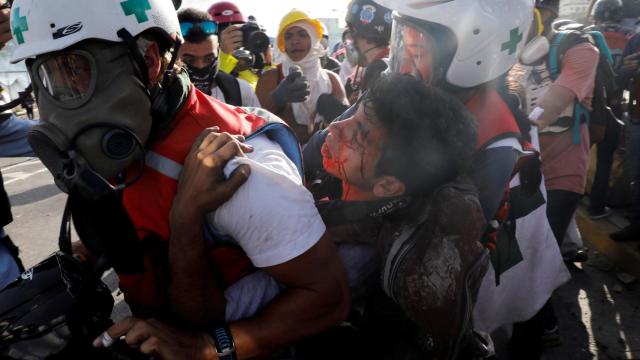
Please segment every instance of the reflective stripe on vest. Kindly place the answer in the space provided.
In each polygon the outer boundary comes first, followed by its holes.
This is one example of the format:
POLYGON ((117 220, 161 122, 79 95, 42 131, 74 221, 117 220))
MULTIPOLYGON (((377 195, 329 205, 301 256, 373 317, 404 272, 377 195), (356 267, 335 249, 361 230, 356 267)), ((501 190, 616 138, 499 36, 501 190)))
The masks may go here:
POLYGON ((152 151, 148 151, 145 157, 146 166, 147 166, 168 177, 172 179, 177 181, 182 170, 183 166, 179 163, 168 158, 164 156, 152 151))

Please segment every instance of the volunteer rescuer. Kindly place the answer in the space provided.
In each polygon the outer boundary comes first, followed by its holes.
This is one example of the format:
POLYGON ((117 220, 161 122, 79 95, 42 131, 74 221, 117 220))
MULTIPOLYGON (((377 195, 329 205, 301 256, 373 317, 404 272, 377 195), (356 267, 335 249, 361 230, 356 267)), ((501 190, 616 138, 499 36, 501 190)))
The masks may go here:
POLYGON ((533 0, 456 0, 435 3, 425 7, 413 7, 411 3, 399 0, 375 0, 380 4, 394 10, 390 63, 390 71, 411 74, 454 95, 463 102, 474 116, 478 129, 477 147, 470 176, 477 189, 484 214, 492 226, 488 228, 483 240, 492 251, 492 266, 487 272, 480 288, 474 312, 475 329, 490 332, 501 326, 530 318, 545 304, 553 290, 569 278, 545 215, 544 188, 541 184, 537 155, 527 141, 530 129, 525 114, 520 113, 505 94, 500 94, 496 85, 516 62, 524 46, 527 34, 531 26, 534 4, 533 0))
MULTIPOLYGON (((234 134, 250 134, 267 122, 263 118, 231 108, 201 93, 189 83, 187 73, 173 64, 181 41, 178 20, 171 2, 163 0, 63 0, 43 3, 38 0, 18 0, 13 3, 11 28, 16 45, 11 61, 25 60, 36 89, 42 123, 33 129, 29 142, 53 175, 59 187, 70 193, 70 205, 84 205, 73 215, 82 238, 88 223, 106 228, 112 235, 100 243, 110 263, 118 264, 121 288, 135 315, 146 317, 122 319, 95 341, 95 346, 105 346, 122 335, 142 352, 168 359, 248 358, 267 355, 275 349, 340 323, 349 309, 349 297, 344 270, 310 196, 302 186, 299 173, 289 171, 296 166, 276 166, 281 170, 263 171, 252 165, 251 156, 245 162, 225 180, 222 171, 226 161, 251 149, 227 134, 218 135, 211 127, 234 134), (253 317, 225 324, 225 307, 246 300, 241 295, 225 303, 225 297, 241 277, 251 271, 253 264, 282 284, 285 289, 253 317), (109 227, 111 213, 100 206, 125 207, 135 239, 114 253, 108 250, 127 236, 126 227, 109 227), (206 220, 237 243, 232 247, 203 240, 204 215, 216 209, 215 218, 206 220), (268 180, 273 189, 256 200, 246 192, 222 205, 247 178, 250 168, 252 175, 244 186, 255 187, 268 180), (123 266, 143 248, 142 269, 123 266), (239 228, 234 215, 248 214, 252 219, 239 228), (275 213, 263 207, 272 205, 284 210, 275 213), (274 254, 260 251, 261 246, 274 250, 274 254)), ((261 153, 258 143, 267 143, 268 155, 279 157, 278 165, 290 160, 280 157, 285 148, 263 136, 255 138, 254 152, 261 153)), ((288 134, 286 126, 274 123, 288 134)), ((246 190, 255 195, 259 190, 246 190)))

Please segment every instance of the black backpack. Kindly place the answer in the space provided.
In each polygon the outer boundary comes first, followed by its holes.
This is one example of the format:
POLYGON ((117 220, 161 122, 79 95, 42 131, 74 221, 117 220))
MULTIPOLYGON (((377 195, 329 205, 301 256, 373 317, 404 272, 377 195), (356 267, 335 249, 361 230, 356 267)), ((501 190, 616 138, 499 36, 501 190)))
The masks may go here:
POLYGON ((233 76, 225 73, 219 70, 216 75, 215 80, 223 94, 227 104, 237 106, 243 106, 242 101, 241 93, 239 84, 239 80, 233 76))

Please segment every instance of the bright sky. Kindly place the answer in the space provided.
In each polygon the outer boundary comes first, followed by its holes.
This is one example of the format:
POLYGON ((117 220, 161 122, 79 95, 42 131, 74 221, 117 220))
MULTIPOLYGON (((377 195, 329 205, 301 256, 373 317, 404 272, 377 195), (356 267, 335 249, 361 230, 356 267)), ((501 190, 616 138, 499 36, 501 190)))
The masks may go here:
MULTIPOLYGON (((266 27, 268 35, 276 37, 277 33, 277 28, 282 17, 293 8, 297 8, 306 12, 311 16, 317 18, 339 18, 342 26, 349 0, 244 0, 236 0, 234 3, 238 6, 245 16, 253 15, 257 18, 258 23, 266 27)), ((193 7, 205 10, 218 0, 183 0, 182 8, 189 7, 193 7)))

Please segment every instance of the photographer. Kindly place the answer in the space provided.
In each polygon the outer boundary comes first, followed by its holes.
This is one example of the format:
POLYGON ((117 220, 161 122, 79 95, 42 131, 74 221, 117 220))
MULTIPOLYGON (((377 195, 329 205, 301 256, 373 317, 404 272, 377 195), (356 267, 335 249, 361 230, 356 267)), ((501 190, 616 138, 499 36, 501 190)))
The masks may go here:
POLYGON ((262 72, 272 68, 272 50, 270 46, 269 39, 264 30, 251 15, 247 22, 235 4, 227 2, 220 2, 211 6, 208 12, 218 24, 220 37, 220 70, 244 80, 255 87, 262 72), (248 50, 238 52, 239 49, 248 50))

